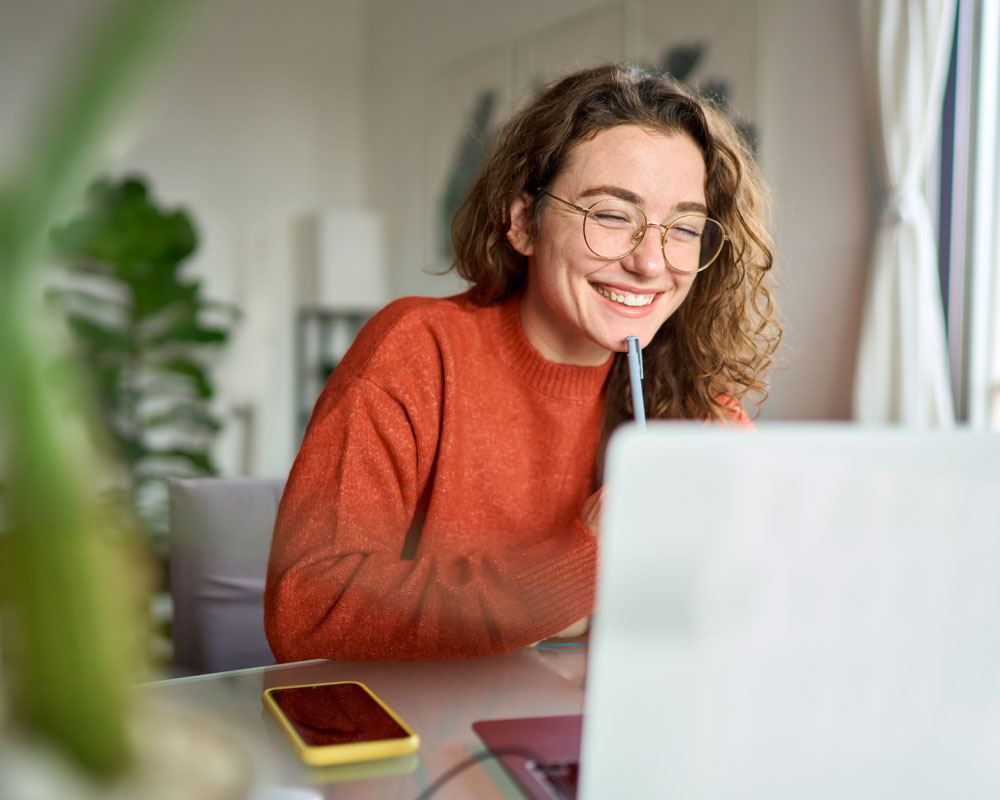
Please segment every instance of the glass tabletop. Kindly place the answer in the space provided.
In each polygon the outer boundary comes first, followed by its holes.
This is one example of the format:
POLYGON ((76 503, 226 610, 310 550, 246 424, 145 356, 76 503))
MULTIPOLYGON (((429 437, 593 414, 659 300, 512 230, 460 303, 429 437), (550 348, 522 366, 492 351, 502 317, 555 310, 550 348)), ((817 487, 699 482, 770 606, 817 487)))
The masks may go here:
MULTIPOLYGON (((255 773, 253 800, 303 800, 325 798, 389 798, 411 800, 448 770, 484 749, 470 726, 476 720, 581 713, 586 647, 564 643, 520 650, 512 654, 487 658, 412 662, 338 662, 319 660, 171 679, 142 685, 140 691, 223 724, 248 753, 255 773), (260 699, 264 690, 271 687, 332 681, 362 681, 416 731, 422 742, 416 755, 337 767, 309 768, 299 761, 284 734, 260 699)), ((522 796, 500 766, 491 760, 466 768, 433 794, 434 800, 453 798, 517 798, 522 796)))

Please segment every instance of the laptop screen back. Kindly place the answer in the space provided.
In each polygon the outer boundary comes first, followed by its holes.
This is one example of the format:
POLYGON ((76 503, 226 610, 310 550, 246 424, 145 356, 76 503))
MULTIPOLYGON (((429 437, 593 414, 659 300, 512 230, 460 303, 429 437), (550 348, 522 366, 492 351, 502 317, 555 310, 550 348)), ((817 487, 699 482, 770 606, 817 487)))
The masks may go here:
POLYGON ((755 434, 696 425, 659 423, 642 433, 627 429, 613 438, 608 457, 608 494, 602 527, 598 611, 593 620, 582 753, 581 797, 682 798, 998 797, 1000 785, 1000 437, 875 431, 846 426, 764 426, 755 434))

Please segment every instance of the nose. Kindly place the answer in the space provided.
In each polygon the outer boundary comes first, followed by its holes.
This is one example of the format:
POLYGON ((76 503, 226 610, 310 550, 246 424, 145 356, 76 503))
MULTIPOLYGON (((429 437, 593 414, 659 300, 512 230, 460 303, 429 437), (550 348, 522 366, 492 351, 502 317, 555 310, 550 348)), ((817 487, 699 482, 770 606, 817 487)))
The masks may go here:
POLYGON ((643 236, 637 247, 623 261, 624 268, 629 272, 646 277, 654 277, 664 272, 667 268, 662 248, 662 239, 663 231, 662 227, 654 223, 648 223, 643 232, 643 236))

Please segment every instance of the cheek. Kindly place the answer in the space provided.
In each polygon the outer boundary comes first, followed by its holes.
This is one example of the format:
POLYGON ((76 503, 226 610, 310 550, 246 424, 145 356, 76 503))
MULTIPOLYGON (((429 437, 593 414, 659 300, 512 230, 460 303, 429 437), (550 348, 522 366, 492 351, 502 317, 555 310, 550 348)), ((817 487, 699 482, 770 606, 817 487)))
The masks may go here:
POLYGON ((536 267, 538 278, 542 284, 552 287, 568 287, 582 276, 586 276, 593 270, 584 254, 578 252, 575 248, 575 242, 570 239, 550 239, 545 244, 544 250, 536 250, 536 267))
POLYGON ((683 278, 677 282, 674 294, 665 310, 667 310, 660 323, 661 325, 668 319, 676 314, 678 310, 688 299, 693 287, 695 278, 683 278))
POLYGON ((693 289, 694 284, 697 279, 697 275, 693 275, 691 276, 681 278, 678 282, 678 294, 679 300, 678 304, 687 298, 693 289))

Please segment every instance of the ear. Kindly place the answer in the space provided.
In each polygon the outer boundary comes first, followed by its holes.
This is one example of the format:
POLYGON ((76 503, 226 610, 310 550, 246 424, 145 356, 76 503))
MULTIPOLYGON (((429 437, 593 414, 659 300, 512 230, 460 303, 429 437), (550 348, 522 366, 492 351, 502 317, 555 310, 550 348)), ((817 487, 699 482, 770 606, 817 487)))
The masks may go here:
POLYGON ((517 252, 526 257, 533 254, 533 246, 531 218, 528 202, 528 196, 522 192, 512 203, 510 213, 511 224, 507 236, 511 244, 517 252))

